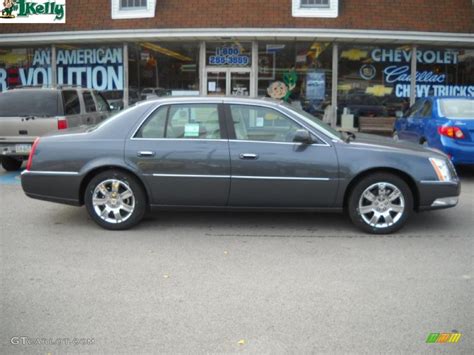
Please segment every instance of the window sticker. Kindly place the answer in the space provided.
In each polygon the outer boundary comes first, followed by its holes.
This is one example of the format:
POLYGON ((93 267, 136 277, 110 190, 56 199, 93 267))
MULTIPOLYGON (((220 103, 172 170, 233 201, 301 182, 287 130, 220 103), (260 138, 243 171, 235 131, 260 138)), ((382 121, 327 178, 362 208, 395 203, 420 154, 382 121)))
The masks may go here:
POLYGON ((199 132, 200 128, 199 124, 187 124, 185 125, 185 129, 184 136, 187 137, 199 137, 199 132))
POLYGON ((264 117, 257 117, 256 120, 256 127, 264 127, 264 117))

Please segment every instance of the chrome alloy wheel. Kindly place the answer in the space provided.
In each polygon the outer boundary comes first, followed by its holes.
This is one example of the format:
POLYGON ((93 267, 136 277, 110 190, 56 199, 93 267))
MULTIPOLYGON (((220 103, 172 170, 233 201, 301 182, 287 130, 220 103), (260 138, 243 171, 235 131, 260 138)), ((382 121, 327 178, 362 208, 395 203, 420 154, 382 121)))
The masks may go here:
POLYGON ((125 222, 133 214, 135 207, 135 197, 129 185, 123 181, 114 179, 110 179, 104 181, 97 185, 93 193, 93 197, 92 202, 95 213, 103 220, 109 223, 116 224, 125 222))
POLYGON ((386 182, 380 182, 372 185, 365 189, 359 200, 358 207, 358 211, 365 223, 375 228, 386 228, 391 226, 398 222, 403 215, 405 208, 405 200, 403 195, 399 189, 394 185, 386 182))

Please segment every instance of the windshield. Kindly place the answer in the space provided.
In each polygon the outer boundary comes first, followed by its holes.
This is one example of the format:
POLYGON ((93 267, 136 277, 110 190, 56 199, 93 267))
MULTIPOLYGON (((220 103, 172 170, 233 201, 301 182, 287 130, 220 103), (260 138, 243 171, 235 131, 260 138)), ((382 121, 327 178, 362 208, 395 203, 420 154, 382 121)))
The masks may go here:
POLYGON ((443 117, 448 117, 465 118, 470 119, 474 119, 474 99, 442 99, 438 102, 440 102, 440 111, 443 117))
POLYGON ((56 91, 46 90, 14 90, 5 92, 0 94, 0 117, 24 117, 28 116, 43 117, 53 117, 59 115, 59 97, 56 91))
POLYGON ((293 111, 306 121, 313 126, 315 126, 324 133, 331 138, 343 139, 341 132, 338 131, 314 116, 307 112, 303 110, 293 106, 287 103, 280 104, 287 109, 293 111))

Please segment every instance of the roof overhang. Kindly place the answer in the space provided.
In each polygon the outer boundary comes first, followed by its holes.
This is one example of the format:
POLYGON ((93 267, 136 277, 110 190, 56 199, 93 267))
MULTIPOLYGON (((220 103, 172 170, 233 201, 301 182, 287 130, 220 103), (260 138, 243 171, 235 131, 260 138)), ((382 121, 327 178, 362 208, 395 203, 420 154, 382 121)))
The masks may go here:
POLYGON ((130 41, 179 40, 212 40, 229 39, 252 40, 280 40, 346 42, 400 44, 449 45, 449 46, 474 47, 474 33, 425 32, 405 31, 355 30, 340 29, 302 28, 214 28, 207 29, 202 28, 192 28, 188 29, 137 29, 115 30, 84 31, 48 32, 4 34, 0 37, 0 46, 15 46, 74 43, 106 43, 130 41))

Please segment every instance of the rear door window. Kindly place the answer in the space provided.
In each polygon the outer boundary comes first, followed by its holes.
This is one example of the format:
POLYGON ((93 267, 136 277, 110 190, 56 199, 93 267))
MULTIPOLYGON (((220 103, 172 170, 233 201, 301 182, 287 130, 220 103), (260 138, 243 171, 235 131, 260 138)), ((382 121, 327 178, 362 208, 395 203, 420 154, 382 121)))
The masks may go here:
POLYGON ((80 103, 79 96, 76 90, 69 90, 67 91, 63 91, 62 96, 63 97, 64 113, 66 115, 73 115, 80 114, 81 112, 81 108, 80 103))
POLYGON ((137 133, 136 138, 159 138, 182 139, 220 139, 221 137, 219 118, 218 104, 181 104, 161 107, 153 113, 137 133))
POLYGON ((59 96, 57 91, 53 90, 41 90, 26 89, 22 90, 12 90, 0 94, 0 117, 23 117, 27 116, 42 117, 53 117, 61 114, 59 107, 59 96))
POLYGON ((89 91, 85 91, 83 95, 86 112, 97 112, 94 100, 91 93, 89 91))

